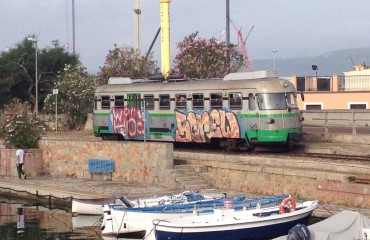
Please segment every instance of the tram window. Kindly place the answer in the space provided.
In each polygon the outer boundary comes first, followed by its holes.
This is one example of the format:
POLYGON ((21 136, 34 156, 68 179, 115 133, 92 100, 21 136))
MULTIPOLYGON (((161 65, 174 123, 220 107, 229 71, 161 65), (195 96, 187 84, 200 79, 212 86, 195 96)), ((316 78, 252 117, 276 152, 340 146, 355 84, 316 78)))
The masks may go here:
POLYGON ((114 99, 115 105, 116 108, 120 108, 124 107, 124 96, 120 95, 122 96, 115 96, 115 101, 114 99))
POLYGON ((242 93, 238 92, 236 93, 229 93, 229 105, 230 109, 242 109, 242 93))
POLYGON ((192 94, 192 101, 193 109, 204 109, 204 98, 203 94, 192 94))
POLYGON ((179 109, 186 109, 187 105, 186 94, 176 94, 175 96, 176 108, 179 109))
POLYGON ((294 93, 286 93, 287 104, 289 108, 290 107, 292 109, 298 108, 297 101, 297 95, 294 93))
POLYGON ((256 105, 255 98, 252 93, 249 93, 248 98, 248 106, 249 110, 254 110, 256 109, 256 105))
POLYGON ((102 99, 101 104, 101 108, 104 109, 110 109, 110 97, 108 96, 102 96, 101 99, 102 99))
POLYGON ((262 94, 258 94, 258 105, 260 110, 282 110, 287 108, 287 104, 286 100, 285 95, 284 93, 266 93, 262 94))
POLYGON ((154 95, 144 95, 145 107, 146 110, 154 110, 154 95))
POLYGON ((211 93, 210 96, 210 108, 222 108, 223 106, 222 99, 223 101, 222 97, 222 93, 211 93))
POLYGON ((167 93, 167 95, 160 95, 159 98, 159 109, 164 110, 166 110, 170 109, 170 97, 167 93))
POLYGON ((97 110, 97 105, 98 107, 97 101, 98 103, 97 96, 95 96, 94 99, 94 109, 97 110))

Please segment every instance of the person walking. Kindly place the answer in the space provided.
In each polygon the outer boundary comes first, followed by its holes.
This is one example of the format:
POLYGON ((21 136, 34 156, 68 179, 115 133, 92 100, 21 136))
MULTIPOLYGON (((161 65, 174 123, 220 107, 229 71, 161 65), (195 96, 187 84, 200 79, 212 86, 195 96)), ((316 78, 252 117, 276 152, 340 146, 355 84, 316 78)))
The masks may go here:
POLYGON ((23 149, 19 146, 17 148, 16 154, 17 158, 17 162, 16 165, 19 178, 20 179, 22 179, 22 175, 24 175, 24 179, 28 178, 27 177, 27 176, 24 171, 23 169, 24 159, 24 154, 25 154, 23 149))

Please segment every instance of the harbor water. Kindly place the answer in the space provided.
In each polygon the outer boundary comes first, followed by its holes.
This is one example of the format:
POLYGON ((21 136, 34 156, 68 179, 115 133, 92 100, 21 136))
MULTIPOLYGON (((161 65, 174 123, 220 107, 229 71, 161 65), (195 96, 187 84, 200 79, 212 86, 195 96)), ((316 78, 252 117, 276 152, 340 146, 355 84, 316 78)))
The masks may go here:
MULTIPOLYGON (((103 239, 108 240, 118 239, 116 238, 108 237, 102 237, 100 227, 102 216, 72 216, 72 213, 65 209, 50 209, 44 206, 36 205, 25 202, 20 202, 15 199, 5 199, 0 196, 0 240, 71 240, 84 239, 88 240, 92 239, 97 240, 103 239)), ((128 238, 117 238, 122 240, 128 238)))

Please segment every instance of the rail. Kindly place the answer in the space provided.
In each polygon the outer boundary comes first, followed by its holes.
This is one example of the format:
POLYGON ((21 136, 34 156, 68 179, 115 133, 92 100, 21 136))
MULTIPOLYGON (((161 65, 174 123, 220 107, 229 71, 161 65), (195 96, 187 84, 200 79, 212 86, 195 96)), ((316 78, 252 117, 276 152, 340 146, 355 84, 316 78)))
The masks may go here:
POLYGON ((370 134, 370 110, 303 110, 302 113, 304 118, 303 127, 305 129, 313 129, 324 128, 324 133, 327 134, 330 132, 333 133, 348 133, 348 129, 352 135, 365 134, 370 134))

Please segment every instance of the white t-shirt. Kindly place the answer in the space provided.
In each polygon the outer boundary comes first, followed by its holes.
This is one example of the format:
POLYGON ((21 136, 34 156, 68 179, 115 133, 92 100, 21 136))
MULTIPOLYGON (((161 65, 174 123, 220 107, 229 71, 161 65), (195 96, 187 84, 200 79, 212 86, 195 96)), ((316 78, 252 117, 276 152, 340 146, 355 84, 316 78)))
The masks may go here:
POLYGON ((22 149, 17 149, 16 154, 16 155, 18 158, 18 162, 19 164, 23 164, 24 162, 24 150, 22 149))

